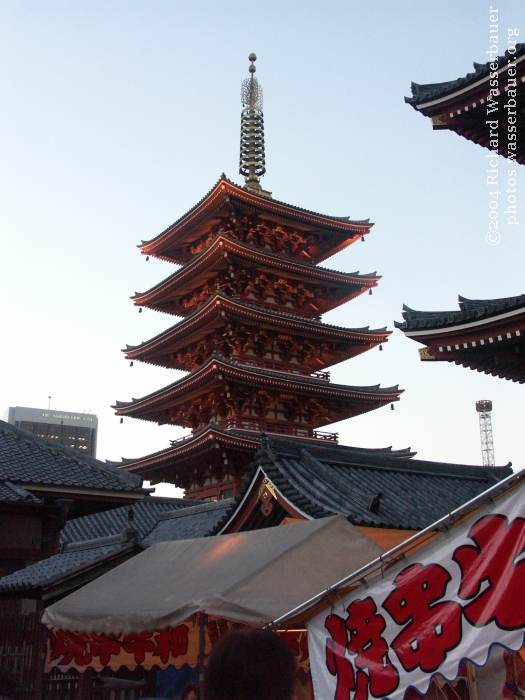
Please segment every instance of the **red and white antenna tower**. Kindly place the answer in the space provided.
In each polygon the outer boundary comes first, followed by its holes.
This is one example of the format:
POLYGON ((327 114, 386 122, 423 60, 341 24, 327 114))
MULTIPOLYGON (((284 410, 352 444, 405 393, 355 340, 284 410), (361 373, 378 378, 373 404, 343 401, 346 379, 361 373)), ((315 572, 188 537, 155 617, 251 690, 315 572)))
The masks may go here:
POLYGON ((492 401, 488 400, 480 400, 476 402, 476 410, 479 414, 479 418, 481 445, 482 457, 483 466, 487 466, 491 467, 495 466, 492 425, 491 419, 492 401))

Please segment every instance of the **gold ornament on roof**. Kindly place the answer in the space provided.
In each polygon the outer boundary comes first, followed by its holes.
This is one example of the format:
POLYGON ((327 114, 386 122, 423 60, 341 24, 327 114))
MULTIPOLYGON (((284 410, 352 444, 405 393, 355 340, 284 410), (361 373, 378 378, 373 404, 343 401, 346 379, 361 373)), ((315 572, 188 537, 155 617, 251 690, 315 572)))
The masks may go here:
POLYGON ((259 193, 263 193, 260 183, 260 177, 266 172, 265 167, 264 122, 262 109, 263 105, 263 96, 262 89, 258 81, 254 76, 256 69, 255 64, 256 56, 253 52, 249 57, 250 63, 249 70, 250 78, 244 80, 241 89, 241 100, 244 108, 241 115, 241 128, 240 151, 239 173, 245 177, 245 188, 259 193))

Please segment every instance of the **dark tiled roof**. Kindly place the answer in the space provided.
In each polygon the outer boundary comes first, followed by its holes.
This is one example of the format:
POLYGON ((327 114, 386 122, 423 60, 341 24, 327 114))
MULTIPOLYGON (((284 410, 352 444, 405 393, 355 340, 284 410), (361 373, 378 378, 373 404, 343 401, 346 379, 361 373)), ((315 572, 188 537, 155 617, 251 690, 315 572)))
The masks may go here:
MULTIPOLYGON (((353 220, 348 216, 340 217, 321 214, 299 207, 282 202, 273 198, 260 197, 262 201, 269 201, 286 207, 292 210, 321 217, 338 222, 360 225, 367 225, 374 226, 370 223, 370 219, 362 220, 353 220)), ((225 181, 237 187, 241 188, 228 178, 223 172, 222 175, 209 191, 189 210, 177 220, 152 239, 146 241, 142 240, 142 246, 152 242, 164 234, 198 208, 210 195, 217 187, 221 181, 225 181)))
POLYGON ((0 595, 7 595, 18 592, 29 592, 50 585, 103 561, 108 558, 133 550, 136 546, 134 537, 128 532, 124 532, 119 535, 100 539, 66 547, 65 551, 61 553, 42 560, 4 577, 0 578, 0 595))
POLYGON ((8 504, 9 503, 37 505, 42 504, 43 501, 24 489, 17 486, 8 480, 1 478, 0 481, 0 503, 8 504))
POLYGON ((191 539, 208 536, 213 533, 217 524, 231 508, 235 499, 226 499, 221 501, 207 503, 190 507, 160 516, 158 523, 144 540, 144 544, 149 546, 164 541, 191 539))
POLYGON ((422 529, 479 494, 511 473, 510 466, 492 468, 432 462, 406 458, 407 454, 357 449, 340 445, 329 447, 267 437, 255 457, 251 472, 246 476, 243 490, 218 524, 213 533, 219 533, 233 516, 248 489, 257 469, 261 467, 272 483, 291 504, 312 519, 342 513, 355 525, 414 530, 422 529))
MULTIPOLYGON (((453 93, 457 90, 468 86, 489 75, 491 71, 490 65, 491 61, 484 64, 479 64, 474 61, 474 72, 468 74, 455 80, 437 83, 421 85, 413 82, 411 83, 412 97, 405 97, 405 102, 415 105, 453 93)), ((514 60, 524 53, 525 49, 525 44, 517 44, 515 53, 511 54, 507 51, 504 56, 498 56, 498 63, 500 67, 506 66, 508 59, 514 60)))
POLYGON ((189 499, 175 498, 165 498, 147 497, 129 506, 129 505, 69 520, 61 532, 61 543, 80 542, 121 533, 130 523, 129 515, 131 509, 133 516, 131 524, 139 533, 141 538, 145 537, 155 525, 162 514, 188 507, 189 499))
POLYGON ((78 451, 55 443, 54 441, 43 438, 0 420, 0 478, 7 479, 14 483, 81 487, 111 491, 141 492, 142 488, 142 480, 139 476, 127 473, 113 466, 108 465, 78 451))
POLYGON ((458 296, 460 310, 452 311, 417 311, 403 305, 403 322, 394 322, 396 327, 404 331, 452 327, 458 325, 487 318, 495 317, 505 312, 525 308, 525 294, 518 296, 488 300, 470 300, 462 296, 458 296))

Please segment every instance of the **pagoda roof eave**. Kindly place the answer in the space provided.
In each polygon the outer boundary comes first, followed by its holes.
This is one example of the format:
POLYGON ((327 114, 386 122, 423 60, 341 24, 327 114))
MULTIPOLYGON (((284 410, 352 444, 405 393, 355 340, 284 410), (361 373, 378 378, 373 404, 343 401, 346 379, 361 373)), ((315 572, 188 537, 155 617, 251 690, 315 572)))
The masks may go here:
POLYGON ((335 332, 346 339, 364 339, 373 342, 385 342, 392 332, 384 328, 379 329, 359 328, 346 328, 323 323, 317 320, 277 311, 265 309, 249 303, 228 297, 221 292, 217 292, 204 304, 187 317, 175 324, 170 328, 147 341, 135 346, 128 345, 122 352, 126 353, 126 359, 138 359, 158 346, 162 347, 172 343, 179 337, 188 337, 188 331, 209 324, 209 319, 215 317, 217 306, 227 312, 236 313, 245 317, 253 317, 254 315, 269 322, 278 322, 283 328, 298 327, 319 333, 333 336, 335 332))
POLYGON ((225 197, 231 196, 260 210, 275 214, 304 223, 332 229, 340 232, 367 233, 373 224, 368 220, 352 220, 348 217, 337 217, 324 215, 281 202, 272 198, 257 195, 237 185, 222 174, 218 181, 204 197, 191 209, 157 236, 148 241, 144 241, 138 246, 144 254, 160 255, 162 250, 170 245, 211 215, 223 202, 225 197))
POLYGON ((256 449, 262 440, 262 436, 256 435, 251 436, 245 435, 238 431, 225 430, 215 423, 210 422, 208 426, 197 432, 172 441, 170 446, 154 453, 133 459, 122 458, 121 462, 117 463, 119 467, 129 472, 139 472, 145 469, 160 468, 164 464, 184 454, 193 452, 207 442, 215 444, 234 446, 243 449, 256 449))
MULTIPOLYGON (((211 449, 216 444, 226 447, 232 447, 240 449, 256 450, 266 437, 266 433, 252 434, 248 435, 241 432, 223 428, 216 423, 210 422, 210 424, 198 432, 173 441, 169 447, 151 454, 138 458, 124 458, 119 462, 112 462, 112 464, 130 472, 140 473, 162 468, 183 457, 187 459, 205 444, 209 443, 211 449)), ((382 448, 367 448, 340 446, 352 451, 357 461, 362 460, 389 458, 399 460, 400 464, 412 459, 417 453, 408 448, 394 450, 390 447, 382 448)), ((291 440, 295 443, 307 446, 319 443, 316 438, 280 437, 282 441, 291 440)))
POLYGON ((458 297, 460 310, 452 311, 427 312, 414 310, 403 304, 403 314, 404 322, 394 322, 396 328, 400 329, 408 337, 417 339, 429 336, 443 336, 466 329, 496 324, 500 321, 525 314, 525 294, 518 296, 497 299, 479 300, 471 300, 461 296, 458 297))
MULTIPOLYGON (((496 58, 484 64, 474 64, 475 71, 455 80, 438 83, 422 85, 412 82, 411 86, 412 92, 412 97, 405 97, 405 102, 409 104, 415 109, 420 111, 452 101, 461 95, 483 87, 490 80, 491 66, 496 58)), ((525 60, 525 44, 516 44, 516 52, 511 54, 507 51, 504 55, 497 57, 498 68, 497 73, 506 73, 508 69, 508 61, 518 64, 525 60)))
POLYGON ((300 393, 310 390, 315 394, 330 396, 353 397, 364 402, 381 400, 383 403, 396 402, 403 391, 399 389, 398 385, 381 388, 380 385, 364 386, 336 385, 316 379, 265 370, 227 361, 218 352, 214 354, 200 367, 186 376, 160 390, 139 399, 133 399, 129 402, 118 401, 112 407, 119 416, 132 415, 140 410, 158 411, 168 400, 172 401, 180 396, 188 396, 190 390, 195 391, 199 386, 208 385, 211 373, 216 377, 220 370, 232 378, 255 381, 259 384, 274 384, 278 386, 285 386, 300 393))
POLYGON ((426 346, 419 351, 421 361, 446 361, 493 376, 525 384, 525 368, 522 358, 522 346, 525 335, 525 295, 520 296, 493 300, 470 300, 460 297, 461 311, 447 312, 420 312, 404 307, 403 315, 406 321, 396 324, 406 336, 426 346))
POLYGON ((212 262, 218 260, 227 252, 252 260, 260 264, 279 269, 292 270, 308 279, 318 279, 325 282, 362 284, 366 287, 376 286, 378 281, 381 277, 376 272, 361 274, 357 271, 353 273, 344 273, 301 261, 296 261, 274 253, 263 251, 249 245, 232 240, 225 236, 219 235, 208 248, 199 254, 191 261, 156 285, 145 292, 136 294, 131 297, 136 306, 144 305, 161 298, 175 287, 179 287, 188 278, 193 278, 200 271, 208 268, 212 262))

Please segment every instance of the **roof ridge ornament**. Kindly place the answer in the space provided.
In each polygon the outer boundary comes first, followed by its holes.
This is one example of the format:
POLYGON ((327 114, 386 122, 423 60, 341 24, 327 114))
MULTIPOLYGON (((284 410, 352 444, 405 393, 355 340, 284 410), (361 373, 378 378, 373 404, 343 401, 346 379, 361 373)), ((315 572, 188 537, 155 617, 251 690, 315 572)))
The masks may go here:
POLYGON ((243 110, 241 114, 241 127, 239 173, 245 177, 245 189, 259 195, 271 197, 271 193, 261 189, 260 178, 266 172, 265 161, 264 127, 263 108, 263 92, 258 80, 254 76, 256 69, 254 63, 257 57, 253 52, 248 57, 251 62, 249 68, 250 78, 243 80, 241 88, 241 99, 243 106, 243 110))

